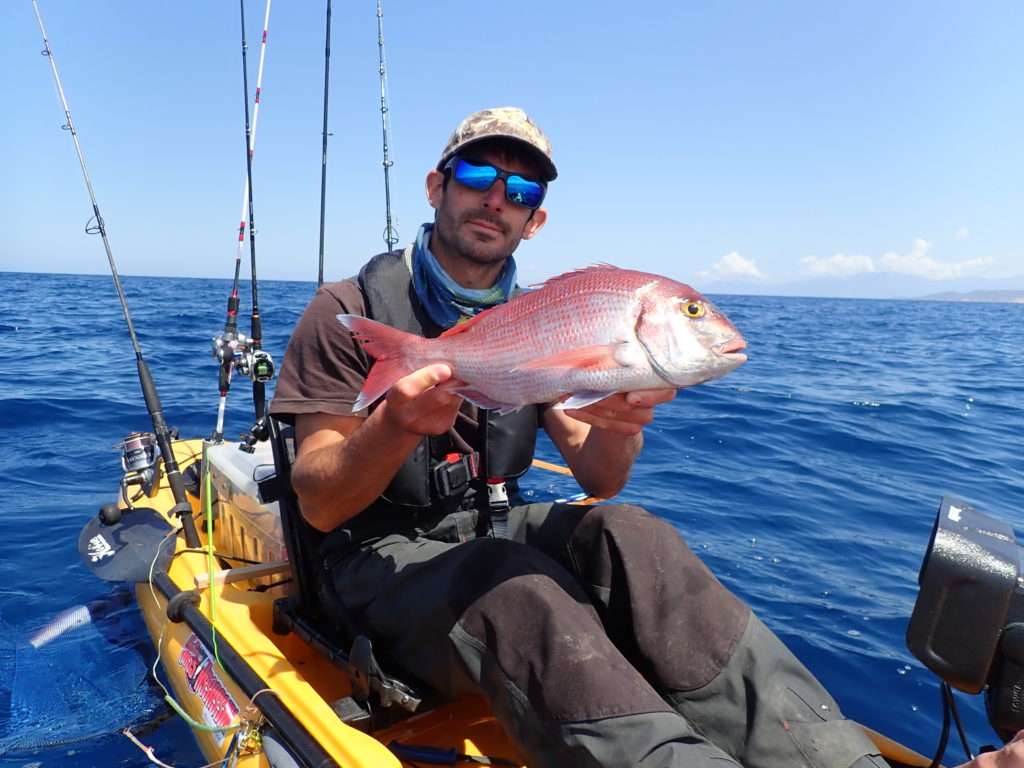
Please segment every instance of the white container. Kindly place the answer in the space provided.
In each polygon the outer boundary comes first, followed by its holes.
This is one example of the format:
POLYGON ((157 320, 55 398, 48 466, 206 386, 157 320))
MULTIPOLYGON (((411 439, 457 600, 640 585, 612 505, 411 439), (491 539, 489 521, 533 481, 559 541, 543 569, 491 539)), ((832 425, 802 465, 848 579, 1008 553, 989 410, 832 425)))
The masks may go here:
MULTIPOLYGON (((253 454, 239 449, 239 443, 225 443, 206 448, 213 490, 213 508, 215 525, 214 544, 220 554, 260 563, 287 560, 278 502, 265 504, 260 500, 258 482, 275 473, 271 445, 267 442, 257 443, 253 454)), ((269 585, 274 577, 266 577, 257 581, 269 585)))

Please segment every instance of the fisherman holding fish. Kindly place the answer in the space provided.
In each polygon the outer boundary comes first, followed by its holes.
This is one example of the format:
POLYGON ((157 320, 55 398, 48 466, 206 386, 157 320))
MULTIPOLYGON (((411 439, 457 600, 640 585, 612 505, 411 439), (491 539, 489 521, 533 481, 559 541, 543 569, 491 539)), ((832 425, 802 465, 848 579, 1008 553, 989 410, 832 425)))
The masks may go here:
POLYGON ((327 534, 323 550, 328 609, 342 612, 409 673, 444 695, 482 694, 530 766, 711 766, 867 768, 887 765, 859 727, 842 716, 834 700, 747 606, 724 588, 687 546, 673 526, 631 504, 524 503, 517 480, 530 467, 538 428, 544 428, 586 493, 610 499, 624 487, 656 407, 674 398, 677 389, 724 375, 744 361, 742 336, 711 302, 688 286, 659 276, 601 265, 562 276, 520 295, 513 252, 542 229, 548 216, 542 200, 557 174, 548 139, 523 111, 509 107, 474 112, 458 126, 425 182, 435 221, 423 225, 409 248, 372 257, 355 278, 323 286, 313 298, 289 343, 271 412, 295 425, 297 454, 291 478, 307 522, 327 534))

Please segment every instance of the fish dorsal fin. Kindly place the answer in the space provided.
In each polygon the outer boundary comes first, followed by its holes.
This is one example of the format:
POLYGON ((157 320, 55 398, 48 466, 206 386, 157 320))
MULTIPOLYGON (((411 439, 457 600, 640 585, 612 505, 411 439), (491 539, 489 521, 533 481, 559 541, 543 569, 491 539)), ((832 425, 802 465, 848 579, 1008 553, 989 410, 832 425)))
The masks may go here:
POLYGON ((573 368, 591 370, 599 370, 622 367, 615 355, 616 345, 603 344, 561 351, 554 354, 535 358, 513 368, 512 372, 550 368, 560 369, 565 368, 573 368))
POLYGON ((582 275, 603 272, 621 271, 619 267, 605 263, 598 263, 583 268, 571 270, 548 279, 538 284, 531 284, 529 288, 534 289, 548 288, 561 283, 567 280, 576 278, 582 275))

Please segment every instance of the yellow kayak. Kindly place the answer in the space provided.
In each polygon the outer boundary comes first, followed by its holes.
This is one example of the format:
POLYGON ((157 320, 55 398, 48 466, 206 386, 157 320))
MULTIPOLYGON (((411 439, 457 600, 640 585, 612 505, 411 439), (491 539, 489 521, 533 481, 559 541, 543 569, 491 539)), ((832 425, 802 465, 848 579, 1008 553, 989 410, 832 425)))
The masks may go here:
MULTIPOLYGON (((278 502, 261 503, 261 475, 273 476, 274 462, 270 444, 260 443, 249 453, 233 442, 207 446, 209 478, 198 472, 203 452, 202 440, 184 440, 173 445, 181 471, 197 480, 188 494, 203 547, 189 550, 179 533, 181 522, 169 514, 175 503, 165 476, 153 483, 150 492, 128 504, 122 492, 121 520, 158 515, 168 531, 158 546, 163 555, 136 584, 136 597, 160 660, 162 676, 183 716, 191 720, 198 745, 209 762, 232 758, 242 768, 261 766, 344 766, 348 768, 377 768, 447 764, 524 765, 521 757, 482 699, 473 698, 416 707, 399 689, 386 713, 370 704, 371 719, 357 700, 367 681, 352 673, 353 658, 331 658, 336 651, 290 627, 279 614, 295 588, 278 502)), ((929 766, 930 760, 873 731, 866 730, 893 766, 929 766)))

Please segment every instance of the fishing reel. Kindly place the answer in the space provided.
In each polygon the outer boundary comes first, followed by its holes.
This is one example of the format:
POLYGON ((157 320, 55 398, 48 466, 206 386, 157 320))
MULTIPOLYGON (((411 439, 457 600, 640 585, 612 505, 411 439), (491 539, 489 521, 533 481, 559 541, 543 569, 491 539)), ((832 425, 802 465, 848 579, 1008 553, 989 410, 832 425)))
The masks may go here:
MULTIPOLYGON (((1024 726, 1024 576, 1021 572, 1021 547, 1011 526, 984 514, 956 497, 943 497, 918 579, 920 589, 907 631, 907 648, 943 681, 972 695, 985 691, 988 721, 1005 742, 1024 726)), ((953 696, 948 690, 947 707, 953 696)))
POLYGON ((254 381, 265 383, 272 379, 275 371, 274 363, 270 354, 266 351, 262 349, 251 350, 243 359, 243 362, 239 365, 239 369, 242 374, 247 376, 254 381))
POLYGON ((240 332, 223 332, 212 339, 212 355, 220 364, 222 371, 229 371, 233 368, 243 375, 257 382, 266 383, 272 379, 275 371, 275 366, 271 355, 264 350, 255 346, 253 339, 240 332))
POLYGON ((121 496, 129 510, 133 508, 133 503, 144 495, 151 496, 160 478, 158 461, 161 454, 154 434, 150 432, 132 432, 112 447, 121 451, 121 462, 124 473, 119 484, 121 496), (129 497, 129 486, 139 486, 140 488, 133 496, 129 497))

